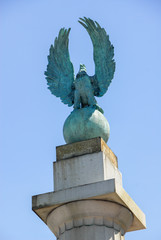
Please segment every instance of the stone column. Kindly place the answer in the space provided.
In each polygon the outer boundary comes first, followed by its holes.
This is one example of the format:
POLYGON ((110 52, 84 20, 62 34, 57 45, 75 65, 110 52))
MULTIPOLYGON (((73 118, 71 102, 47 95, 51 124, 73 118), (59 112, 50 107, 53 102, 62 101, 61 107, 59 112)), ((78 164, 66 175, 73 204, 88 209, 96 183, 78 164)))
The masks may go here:
POLYGON ((97 138, 89 140, 57 147, 56 151, 57 155, 57 160, 54 164, 54 192, 33 196, 33 209, 38 216, 43 220, 59 240, 123 240, 126 232, 142 229, 146 227, 144 214, 125 191, 122 186, 122 176, 118 168, 117 158, 101 138, 97 138))
POLYGON ((125 233, 131 225, 133 220, 133 214, 126 208, 119 204, 107 201, 93 200, 85 200, 83 201, 77 201, 68 203, 57 208, 50 213, 47 218, 47 224, 51 231, 56 235, 59 240, 69 240, 73 239, 78 240, 87 239, 98 240, 96 239, 103 240, 122 240, 125 233))

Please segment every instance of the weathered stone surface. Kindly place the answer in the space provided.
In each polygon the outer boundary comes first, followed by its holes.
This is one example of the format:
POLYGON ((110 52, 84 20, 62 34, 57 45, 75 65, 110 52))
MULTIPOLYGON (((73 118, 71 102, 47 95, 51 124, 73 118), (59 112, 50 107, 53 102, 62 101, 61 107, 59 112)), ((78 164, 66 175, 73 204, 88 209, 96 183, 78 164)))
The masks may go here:
MULTIPOLYGON (((108 201, 92 200, 85 200, 83 201, 77 201, 66 204, 59 207, 54 210, 48 215, 47 220, 47 224, 50 229, 55 235, 57 238, 62 239, 70 240, 71 239, 87 239, 87 232, 82 231, 81 235, 77 236, 77 233, 74 231, 70 231, 70 234, 68 231, 73 229, 77 227, 81 228, 87 226, 91 226, 90 230, 92 234, 92 230, 97 226, 97 237, 93 236, 94 238, 89 239, 109 239, 114 240, 114 231, 120 232, 120 237, 125 234, 131 225, 133 220, 133 214, 125 207, 119 204, 113 203, 108 201), (103 233, 106 228, 112 228, 113 230, 112 235, 110 234, 109 238, 103 233)), ((122 238, 117 238, 120 239, 122 238)))
POLYGON ((124 240, 124 236, 122 236, 120 232, 111 228, 104 226, 92 225, 86 226, 81 226, 81 228, 75 227, 77 228, 73 228, 60 235, 59 240, 73 240, 71 239, 78 240, 99 240, 124 240))
POLYGON ((105 154, 116 167, 118 167, 117 157, 107 145, 102 138, 98 137, 89 140, 77 142, 56 147, 56 157, 57 161, 62 160, 63 160, 74 157, 81 156, 86 154, 90 154, 98 152, 104 152, 105 154))
POLYGON ((54 162, 54 190, 56 191, 76 186, 92 183, 101 181, 114 178, 121 184, 122 184, 122 176, 120 172, 117 167, 115 167, 105 153, 101 151, 96 153, 88 154, 83 155, 60 161, 54 162))
POLYGON ((76 187, 71 188, 59 191, 33 196, 32 201, 32 208, 35 213, 47 224, 47 217, 49 213, 58 207, 67 203, 82 200, 87 200, 91 199, 96 200, 111 201, 122 205, 129 209, 133 214, 134 218, 132 224, 127 231, 133 231, 143 229, 147 228, 146 227, 145 215, 144 214, 123 188, 115 179, 103 181, 102 182, 94 183, 76 187))

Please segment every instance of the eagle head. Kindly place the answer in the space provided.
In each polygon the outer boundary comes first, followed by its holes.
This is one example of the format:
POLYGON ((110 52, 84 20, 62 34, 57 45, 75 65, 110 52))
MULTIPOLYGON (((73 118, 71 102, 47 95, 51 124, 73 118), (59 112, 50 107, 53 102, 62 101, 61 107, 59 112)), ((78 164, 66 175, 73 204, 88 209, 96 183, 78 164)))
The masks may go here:
POLYGON ((76 79, 80 78, 87 75, 86 68, 87 67, 83 64, 80 64, 80 68, 79 71, 76 76, 76 79))

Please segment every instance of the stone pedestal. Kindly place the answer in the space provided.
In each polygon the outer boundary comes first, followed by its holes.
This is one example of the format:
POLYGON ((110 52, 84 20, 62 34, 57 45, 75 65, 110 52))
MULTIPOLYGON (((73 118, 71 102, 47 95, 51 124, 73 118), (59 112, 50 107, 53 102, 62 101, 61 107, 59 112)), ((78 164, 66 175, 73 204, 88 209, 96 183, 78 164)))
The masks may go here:
POLYGON ((32 201, 33 210, 47 225, 59 240, 109 240, 123 240, 126 232, 142 229, 146 228, 145 217, 143 213, 122 187, 122 176, 118 168, 117 158, 101 138, 97 138, 89 140, 57 147, 57 160, 54 164, 54 192, 33 196, 32 201))

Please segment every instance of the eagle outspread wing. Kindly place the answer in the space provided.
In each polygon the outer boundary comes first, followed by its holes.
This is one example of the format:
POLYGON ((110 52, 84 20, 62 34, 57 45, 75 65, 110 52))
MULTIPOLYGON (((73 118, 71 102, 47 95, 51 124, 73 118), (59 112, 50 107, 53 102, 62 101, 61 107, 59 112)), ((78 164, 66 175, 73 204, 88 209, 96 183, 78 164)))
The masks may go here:
POLYGON ((49 90, 57 97, 60 97, 61 101, 69 106, 72 106, 74 102, 74 89, 73 85, 74 81, 74 73, 73 66, 70 60, 68 48, 69 37, 70 27, 68 30, 63 28, 61 29, 60 29, 58 37, 57 36, 54 43, 54 47, 53 45, 51 45, 49 54, 48 58, 48 62, 47 69, 45 72, 46 77, 49 90))
POLYGON ((106 92, 113 78, 115 70, 115 62, 113 58, 114 56, 114 48, 109 39, 109 37, 106 32, 104 28, 100 28, 102 27, 95 21, 95 22, 89 18, 83 17, 85 18, 80 18, 79 22, 87 31, 92 41, 93 45, 93 54, 95 65, 95 75, 91 77, 91 82, 93 86, 95 96, 99 97, 103 96, 106 92))

